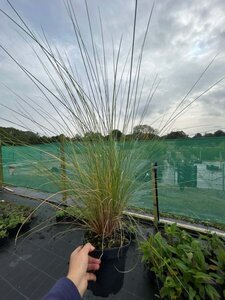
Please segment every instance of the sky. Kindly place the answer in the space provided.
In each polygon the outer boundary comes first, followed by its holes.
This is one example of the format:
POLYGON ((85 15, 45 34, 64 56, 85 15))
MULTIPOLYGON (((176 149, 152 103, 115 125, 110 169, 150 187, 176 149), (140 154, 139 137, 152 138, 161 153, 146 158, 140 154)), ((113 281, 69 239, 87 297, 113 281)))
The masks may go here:
MULTIPOLYGON (((225 52, 225 0, 159 0, 155 2, 143 53, 137 93, 140 104, 136 112, 133 124, 138 125, 143 111, 146 113, 141 123, 157 128, 161 134, 172 131, 182 130, 191 136, 198 132, 203 134, 221 129, 225 131, 224 115, 225 111, 225 52), (145 105, 153 86, 154 94, 147 109, 145 105)), ((12 59, 15 59, 51 91, 58 95, 59 92, 49 79, 49 74, 52 76, 62 92, 67 92, 41 50, 21 29, 12 22, 1 12, 0 23, 0 44, 9 54, 0 47, 0 126, 11 126, 51 135, 59 133, 63 130, 70 130, 75 134, 77 129, 72 120, 73 116, 62 104, 55 102, 57 107, 53 108, 51 102, 47 101, 45 96, 12 59), (50 74, 46 73, 46 66, 50 74)), ((67 56, 75 76, 86 93, 91 96, 91 90, 76 38, 63 0, 11 0, 11 3, 29 27, 44 44, 43 31, 52 49, 57 49, 68 68, 67 56)), ((118 67, 118 78, 122 75, 124 64, 131 51, 135 1, 129 0, 87 0, 89 16, 92 26, 93 40, 98 56, 98 68, 100 76, 104 65, 103 47, 99 14, 101 15, 104 40, 105 59, 107 66, 107 80, 110 91, 108 95, 112 95, 115 65, 113 63, 119 50, 119 44, 122 37, 118 67)), ((134 78, 147 23, 153 6, 153 2, 148 0, 139 0, 138 4, 132 79, 134 78)), ((72 0, 73 5, 82 38, 86 45, 94 67, 94 58, 88 18, 84 0, 72 0)), ((121 89, 118 93, 118 106, 126 97, 129 74, 130 64, 127 62, 121 82, 121 89)), ((0 9, 18 21, 18 18, 6 0, 0 0, 0 9)), ((117 126, 120 130, 126 114, 122 113, 117 126)))

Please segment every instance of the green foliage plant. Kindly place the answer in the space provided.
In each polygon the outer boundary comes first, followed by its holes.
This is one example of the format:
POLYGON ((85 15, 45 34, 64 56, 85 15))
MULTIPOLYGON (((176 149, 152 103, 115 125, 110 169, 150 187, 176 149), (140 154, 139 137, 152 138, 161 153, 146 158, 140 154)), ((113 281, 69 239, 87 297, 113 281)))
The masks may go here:
POLYGON ((202 238, 200 235, 198 239, 194 238, 187 232, 178 228, 175 223, 170 226, 165 226, 164 231, 149 236, 146 241, 140 243, 140 250, 142 254, 142 260, 150 271, 154 272, 157 279, 161 282, 160 295, 162 299, 213 299, 211 300, 221 299, 224 292, 224 276, 225 246, 224 242, 216 236, 202 238))
POLYGON ((25 224, 29 224, 32 218, 33 209, 27 206, 22 205, 18 205, 12 202, 1 200, 0 203, 0 229, 7 232, 11 230, 19 230, 20 226, 22 228, 25 224))
POLYGON ((2 218, 0 218, 0 240, 3 239, 8 236, 8 232, 6 228, 6 225, 2 218))
POLYGON ((8 236, 8 234, 7 230, 2 228, 0 224, 0 240, 3 239, 8 236))
POLYGON ((79 223, 79 222, 83 223, 83 221, 82 220, 86 219, 85 218, 82 214, 82 210, 80 209, 75 206, 68 206, 68 207, 57 209, 56 214, 56 221, 61 222, 75 222, 79 223))

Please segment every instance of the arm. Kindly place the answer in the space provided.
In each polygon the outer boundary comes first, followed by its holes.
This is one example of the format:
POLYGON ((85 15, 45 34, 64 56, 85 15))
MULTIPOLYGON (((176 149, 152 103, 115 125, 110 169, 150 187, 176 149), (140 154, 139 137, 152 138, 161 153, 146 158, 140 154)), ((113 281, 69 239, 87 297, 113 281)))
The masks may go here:
POLYGON ((76 287, 72 281, 65 277, 58 280, 48 293, 43 299, 44 300, 81 300, 81 297, 76 287))

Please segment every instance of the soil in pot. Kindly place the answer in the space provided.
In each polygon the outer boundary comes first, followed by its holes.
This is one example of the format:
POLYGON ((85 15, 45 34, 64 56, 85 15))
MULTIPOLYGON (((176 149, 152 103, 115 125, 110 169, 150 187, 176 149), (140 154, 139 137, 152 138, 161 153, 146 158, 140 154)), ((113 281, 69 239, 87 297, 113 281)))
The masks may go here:
MULTIPOLYGON (((121 289, 123 285, 124 279, 125 264, 126 260, 126 256, 130 243, 130 242, 126 237, 124 240, 125 245, 121 246, 117 246, 112 248, 106 248, 102 251, 97 249, 92 252, 90 256, 101 259, 101 266, 99 270, 95 273, 97 278, 97 282, 89 282, 88 288, 92 291, 95 296, 107 297, 111 294, 117 294, 121 289)), ((92 242, 91 240, 88 241, 92 242)))

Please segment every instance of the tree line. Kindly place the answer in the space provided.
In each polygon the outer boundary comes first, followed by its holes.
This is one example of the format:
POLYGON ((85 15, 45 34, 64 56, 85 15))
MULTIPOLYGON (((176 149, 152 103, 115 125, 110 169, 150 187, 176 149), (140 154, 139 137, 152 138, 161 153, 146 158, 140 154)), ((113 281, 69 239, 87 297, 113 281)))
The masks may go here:
POLYGON ((83 136, 76 134, 74 137, 70 138, 63 135, 58 135, 49 137, 45 136, 41 136, 37 133, 30 131, 24 131, 10 127, 0 127, 0 139, 2 144, 9 145, 22 145, 26 144, 30 145, 37 144, 50 143, 59 142, 63 136, 66 140, 83 142, 81 141, 96 141, 102 138, 106 140, 113 139, 117 141, 123 139, 128 140, 143 140, 164 139, 191 139, 217 137, 225 137, 225 132, 221 130, 218 130, 213 133, 204 133, 206 134, 196 133, 193 137, 189 137, 184 131, 173 131, 163 136, 159 136, 158 131, 152 127, 148 125, 144 124, 135 126, 132 133, 124 135, 120 130, 116 129, 112 130, 108 135, 103 136, 98 132, 86 132, 83 136))

